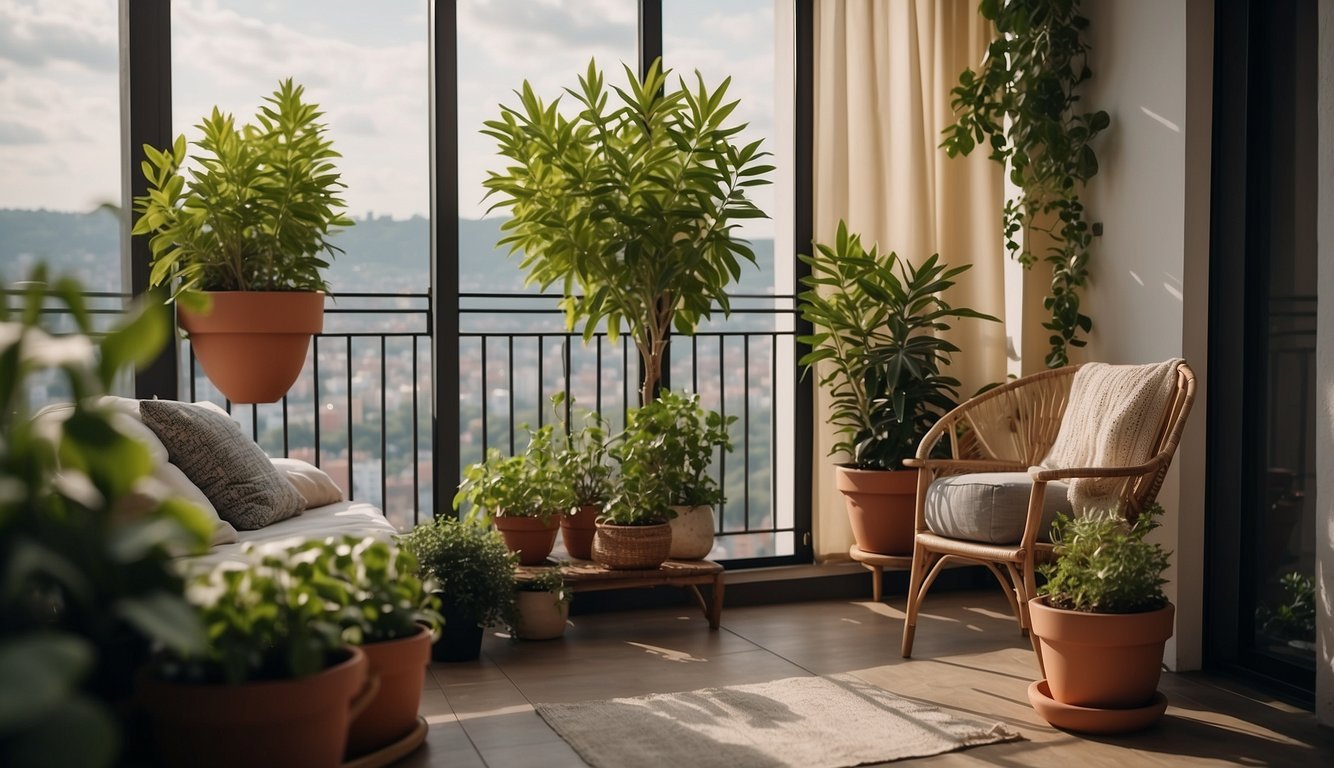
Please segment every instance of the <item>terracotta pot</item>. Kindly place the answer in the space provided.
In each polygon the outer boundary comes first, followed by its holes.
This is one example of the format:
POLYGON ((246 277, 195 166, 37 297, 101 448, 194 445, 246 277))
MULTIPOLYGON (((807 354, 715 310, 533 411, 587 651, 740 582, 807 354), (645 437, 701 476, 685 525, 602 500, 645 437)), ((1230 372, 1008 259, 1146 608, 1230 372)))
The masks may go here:
POLYGON ((299 679, 252 682, 238 685, 170 683, 145 674, 140 678, 140 696, 152 720, 154 733, 165 766, 339 766, 342 761, 350 722, 376 694, 373 677, 368 684, 366 656, 359 649, 349 648, 345 660, 315 675, 299 679))
POLYGON ((671 547, 671 526, 666 523, 651 525, 619 525, 598 523, 592 549, 592 556, 594 561, 611 569, 656 569, 669 557, 671 547))
POLYGON ((269 403, 281 399, 299 375, 306 359, 312 334, 319 333, 323 326, 324 296, 323 292, 256 291, 252 292, 209 292, 213 305, 207 315, 196 314, 178 305, 178 318, 181 326, 188 333, 193 351, 208 378, 232 403, 269 403))
POLYGON ((424 684, 425 670, 430 661, 431 635, 423 626, 416 634, 399 639, 366 644, 360 647, 368 660, 369 674, 379 679, 379 690, 367 707, 351 724, 346 751, 347 758, 359 757, 395 743, 413 731, 417 724, 418 709, 424 684))
POLYGON ((676 506, 671 507, 678 515, 669 522, 672 535, 669 557, 673 559, 698 560, 707 557, 714 547, 715 524, 712 505, 701 505, 692 507, 676 506))
POLYGON ((1144 707, 1154 699, 1159 680, 1165 642, 1173 633, 1174 606, 1170 604, 1155 611, 1124 614, 1091 613, 1058 609, 1047 605, 1045 598, 1033 598, 1029 603, 1033 633, 1038 637, 1042 660, 1052 700, 1084 708, 1123 709, 1144 707))
POLYGON ((840 466, 835 469, 836 486, 844 495, 850 523, 857 546, 865 552, 890 555, 911 555, 914 542, 914 523, 918 473, 914 470, 863 470, 840 466))
POLYGON ((455 662, 472 661, 479 658, 483 635, 483 628, 478 625, 474 617, 446 609, 443 613, 445 622, 440 637, 431 645, 431 656, 434 661, 445 662, 455 662))
POLYGON ((601 507, 594 505, 586 505, 580 507, 578 512, 573 515, 562 517, 560 523, 562 540, 565 548, 571 557, 586 560, 591 559, 591 551, 594 535, 596 531, 596 519, 601 507))
POLYGON ((493 518, 493 524, 500 533, 510 551, 518 553, 520 565, 539 565, 545 562, 553 549, 557 532, 559 528, 555 514, 547 518, 508 516, 501 515, 493 518))
POLYGON ((557 592, 547 591, 529 591, 519 590, 516 594, 517 612, 516 625, 514 629, 516 637, 526 640, 545 640, 558 638, 564 634, 569 616, 569 601, 558 600, 557 592))

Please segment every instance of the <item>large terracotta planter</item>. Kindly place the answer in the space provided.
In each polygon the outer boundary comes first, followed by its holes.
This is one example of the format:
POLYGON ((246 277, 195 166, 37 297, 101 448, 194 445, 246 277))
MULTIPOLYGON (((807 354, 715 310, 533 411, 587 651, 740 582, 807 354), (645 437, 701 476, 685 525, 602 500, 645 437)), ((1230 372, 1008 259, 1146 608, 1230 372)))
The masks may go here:
POLYGON ((208 314, 196 314, 178 304, 178 318, 181 326, 188 334, 195 355, 208 378, 232 403, 269 403, 281 399, 299 375, 306 359, 311 337, 323 329, 324 294, 320 292, 267 291, 263 292, 211 292, 212 306, 208 314))
POLYGON ((1048 606, 1045 598, 1035 598, 1029 601, 1032 631, 1037 637, 1051 698, 1060 703, 1086 708, 1113 709, 1141 708, 1154 700, 1159 680, 1165 642, 1173 633, 1174 608, 1171 604, 1154 611, 1124 614, 1106 614, 1064 610, 1048 606))
POLYGON ((374 696, 375 686, 367 686, 368 661, 360 649, 350 648, 347 659, 317 674, 301 679, 254 682, 237 685, 165 682, 145 673, 140 680, 140 696, 152 719, 155 738, 165 765, 227 768, 233 766, 340 766, 346 746, 349 723, 374 696))
POLYGON ((592 549, 593 561, 613 570, 652 569, 658 568, 669 556, 672 538, 671 527, 666 523, 651 525, 619 525, 598 523, 592 549))
POLYGON ((493 524, 500 533, 510 551, 517 553, 520 565, 539 565, 545 562, 553 548, 559 527, 555 515, 545 518, 510 516, 499 515, 493 518, 493 524))
POLYGON ((672 535, 669 557, 673 559, 698 560, 707 557, 714 547, 715 524, 712 505, 701 505, 692 507, 680 506, 672 506, 678 515, 669 521, 672 535))
POLYGON ((517 615, 514 631, 518 638, 526 640, 545 640, 558 638, 564 634, 569 616, 569 600, 559 600, 556 592, 548 591, 530 591, 520 590, 516 593, 517 615))
POLYGON ((911 555, 914 542, 914 522, 918 474, 916 470, 863 470, 840 466, 835 469, 836 486, 844 495, 850 523, 858 548, 866 552, 889 555, 911 555))
POLYGON ((600 509, 597 505, 584 505, 575 514, 562 517, 560 523, 562 541, 566 550, 572 558, 587 560, 591 559, 592 542, 596 531, 596 519, 600 509))
POLYGON ((368 659, 369 674, 379 679, 379 690, 367 707, 351 724, 346 752, 347 757, 353 758, 368 754, 399 741, 413 731, 418 721, 418 709, 424 684, 425 670, 431 659, 431 634, 423 626, 417 634, 405 638, 366 644, 360 647, 368 659))

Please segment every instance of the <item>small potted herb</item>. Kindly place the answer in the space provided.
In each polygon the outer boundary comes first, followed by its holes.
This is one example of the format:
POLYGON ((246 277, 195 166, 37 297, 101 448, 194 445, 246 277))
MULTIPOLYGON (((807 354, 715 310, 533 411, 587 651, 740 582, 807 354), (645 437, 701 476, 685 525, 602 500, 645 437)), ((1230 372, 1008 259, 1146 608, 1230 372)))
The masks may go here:
POLYGON ((511 550, 518 553, 520 565, 535 565, 543 563, 553 548, 561 517, 568 513, 572 505, 571 485, 562 472, 558 459, 560 449, 556 426, 548 424, 536 430, 529 430, 529 442, 523 453, 506 458, 497 448, 488 450, 485 461, 467 466, 452 505, 458 511, 465 501, 469 504, 468 517, 493 523, 511 550))
POLYGON ((479 655, 483 627, 512 623, 515 599, 515 555, 509 551, 499 533, 474 520, 459 520, 450 516, 441 516, 430 522, 419 525, 399 539, 400 544, 417 558, 422 575, 433 579, 445 621, 442 637, 433 645, 432 656, 436 661, 464 661, 476 659, 479 655))
POLYGON ((443 621, 433 580, 420 577, 418 561, 411 552, 374 537, 347 536, 317 544, 307 544, 295 551, 316 550, 322 570, 329 578, 342 581, 350 594, 350 604, 337 615, 347 640, 360 646, 368 660, 369 674, 379 680, 379 691, 352 724, 348 737, 347 756, 353 759, 397 742, 418 727, 417 713, 433 638, 438 636, 443 621))
POLYGON ((186 597, 197 606, 209 642, 201 653, 164 653, 141 678, 141 697, 152 718, 157 740, 167 764, 228 766, 251 763, 257 754, 276 764, 339 765, 344 755, 349 722, 369 703, 371 689, 363 690, 368 666, 364 652, 345 641, 341 614, 357 605, 349 584, 330 575, 327 563, 333 548, 317 541, 294 550, 260 553, 248 544, 244 549, 252 560, 242 569, 218 568, 189 584, 186 597))
POLYGON ((567 624, 572 593, 568 586, 561 565, 532 570, 517 581, 515 622, 512 629, 516 638, 527 640, 547 640, 562 636, 567 624))
POLYGON ((1030 701, 1055 726, 1094 732, 1113 732, 1144 727, 1155 721, 1165 708, 1166 700, 1156 693, 1165 642, 1173 633, 1174 609, 1162 590, 1171 556, 1160 545, 1146 540, 1163 508, 1153 504, 1128 521, 1120 510, 1091 511, 1073 519, 1062 515, 1052 526, 1052 538, 1059 559, 1038 569, 1046 580, 1029 604, 1032 630, 1038 642, 1046 679, 1030 686, 1030 701), (1078 720, 1067 720, 1073 711, 1078 720))
MULTIPOLYGON (((562 538, 566 550, 572 557, 586 560, 591 559, 591 549, 598 515, 611 494, 613 467, 608 462, 608 429, 605 421, 595 410, 584 413, 582 426, 576 431, 567 423, 564 393, 559 393, 551 399, 559 420, 558 430, 565 434, 564 442, 556 456, 556 464, 561 478, 568 484, 571 496, 571 513, 562 517, 560 522, 562 538)), ((569 408, 573 409, 574 402, 570 399, 569 408)))
POLYGON ((669 557, 703 558, 712 547, 714 528, 711 506, 724 500, 720 488, 708 471, 716 450, 730 450, 727 428, 734 418, 726 419, 699 406, 698 396, 664 391, 652 403, 629 412, 625 430, 613 440, 609 452, 619 467, 619 482, 605 506, 594 543, 594 560, 614 568, 655 567, 669 557), (684 513, 690 517, 680 529, 680 544, 674 520, 684 513), (627 544, 628 555, 619 555, 621 541, 627 544))

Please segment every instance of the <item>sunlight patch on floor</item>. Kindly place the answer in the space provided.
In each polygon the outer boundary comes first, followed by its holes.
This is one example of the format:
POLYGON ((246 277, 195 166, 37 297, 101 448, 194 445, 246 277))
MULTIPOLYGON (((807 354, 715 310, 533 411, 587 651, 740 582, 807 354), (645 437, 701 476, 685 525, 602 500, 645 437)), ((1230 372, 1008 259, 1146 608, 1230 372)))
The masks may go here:
POLYGON ((695 662, 707 662, 709 659, 695 657, 688 652, 669 649, 636 642, 630 642, 626 644, 644 649, 647 653, 659 656, 664 660, 668 661, 684 663, 695 662))
MULTIPOLYGON (((489 717, 530 712, 534 711, 532 704, 526 704, 515 705, 471 712, 455 713, 455 717, 460 721, 474 720, 489 717)), ((428 723, 433 723, 437 721, 431 718, 428 718, 428 723)), ((440 720, 440 722, 446 722, 446 720, 440 720)))

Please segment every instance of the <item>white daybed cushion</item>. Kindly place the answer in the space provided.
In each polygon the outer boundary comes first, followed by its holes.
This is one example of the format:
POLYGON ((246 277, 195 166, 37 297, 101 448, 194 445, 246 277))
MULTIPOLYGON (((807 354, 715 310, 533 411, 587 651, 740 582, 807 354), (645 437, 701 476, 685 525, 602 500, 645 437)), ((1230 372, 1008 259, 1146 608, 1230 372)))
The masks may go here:
POLYGON ((189 573, 221 567, 244 566, 247 561, 242 552, 242 544, 253 543, 261 551, 278 551, 293 547, 305 541, 346 535, 371 536, 390 542, 398 532, 378 508, 368 503, 355 501, 342 501, 337 503, 309 509, 302 515, 286 519, 259 529, 239 531, 239 543, 216 546, 206 555, 179 559, 189 573))

